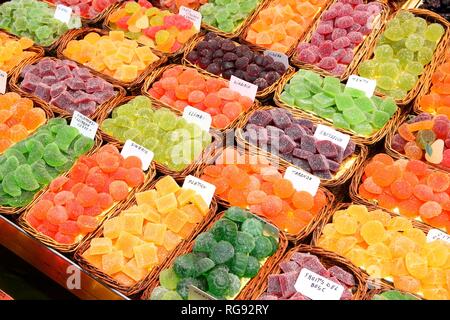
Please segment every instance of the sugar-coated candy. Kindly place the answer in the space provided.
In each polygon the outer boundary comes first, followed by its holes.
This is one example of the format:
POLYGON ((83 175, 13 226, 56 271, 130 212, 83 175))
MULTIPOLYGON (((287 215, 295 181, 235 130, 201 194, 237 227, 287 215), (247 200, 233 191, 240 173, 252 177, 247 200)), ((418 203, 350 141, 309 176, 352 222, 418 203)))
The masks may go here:
POLYGON ((0 32, 0 50, 2 53, 2 61, 0 61, 0 67, 2 71, 9 72, 15 67, 19 65, 19 63, 28 58, 35 56, 37 54, 29 50, 28 49, 35 43, 30 38, 24 37, 17 39, 11 37, 5 33, 0 32))
POLYGON ((244 210, 236 207, 230 207, 220 219, 209 229, 197 236, 194 242, 193 251, 177 257, 171 267, 163 271, 160 275, 160 287, 156 287, 151 294, 151 299, 155 300, 156 293, 164 289, 177 292, 184 300, 188 300, 188 289, 186 283, 193 284, 198 288, 218 298, 232 299, 240 291, 242 278, 252 278, 256 276, 264 260, 277 251, 278 241, 270 235, 265 235, 260 221, 253 218, 251 214, 244 210), (244 224, 253 220, 261 224, 261 228, 254 229, 252 234, 245 231, 244 224), (238 240, 232 241, 229 237, 229 230, 234 230, 235 236, 241 234, 238 240), (241 248, 249 248, 249 244, 253 249, 242 253, 241 248))
MULTIPOLYGON (((354 264, 362 268, 373 278, 383 279, 392 278, 395 289, 423 296, 425 299, 438 300, 449 300, 448 282, 445 275, 449 273, 448 259, 450 252, 449 244, 441 240, 427 241, 425 232, 414 227, 408 218, 391 215, 381 209, 371 210, 362 205, 350 205, 348 208, 336 211, 331 222, 324 226, 318 242, 318 246, 345 256, 354 264), (347 227, 343 233, 342 227, 346 227, 344 221, 353 221, 356 227, 349 231, 347 227)), ((405 300, 412 299, 411 296, 393 292, 388 295, 381 294, 377 299, 396 299, 405 300)), ((387 159, 384 155, 379 160, 387 159)))
POLYGON ((208 2, 207 0, 158 0, 152 2, 157 4, 155 5, 164 9, 168 9, 172 12, 178 12, 179 8, 183 6, 193 9, 198 9, 199 6, 208 2))
POLYGON ((61 4, 72 8, 73 12, 77 15, 89 19, 93 19, 104 12, 110 6, 114 4, 118 0, 57 0, 47 0, 51 3, 57 5, 61 4))

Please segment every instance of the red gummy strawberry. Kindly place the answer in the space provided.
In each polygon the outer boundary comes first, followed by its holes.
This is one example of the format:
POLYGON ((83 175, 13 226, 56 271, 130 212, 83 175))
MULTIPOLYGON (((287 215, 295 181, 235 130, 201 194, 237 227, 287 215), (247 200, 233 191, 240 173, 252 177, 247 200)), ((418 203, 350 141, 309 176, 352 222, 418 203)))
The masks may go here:
POLYGON ((139 0, 138 3, 141 7, 150 8, 154 6, 148 1, 146 0, 139 0))
POLYGON ((182 45, 177 41, 175 41, 172 47, 170 52, 175 52, 179 50, 180 48, 181 50, 182 45))
POLYGON ((131 16, 126 16, 124 17, 123 17, 116 22, 116 25, 120 28, 126 30, 128 30, 128 25, 127 23, 130 17, 131 16))
POLYGON ((155 39, 155 36, 158 31, 163 30, 166 28, 163 26, 153 26, 148 28, 143 31, 146 36, 152 39, 155 39))

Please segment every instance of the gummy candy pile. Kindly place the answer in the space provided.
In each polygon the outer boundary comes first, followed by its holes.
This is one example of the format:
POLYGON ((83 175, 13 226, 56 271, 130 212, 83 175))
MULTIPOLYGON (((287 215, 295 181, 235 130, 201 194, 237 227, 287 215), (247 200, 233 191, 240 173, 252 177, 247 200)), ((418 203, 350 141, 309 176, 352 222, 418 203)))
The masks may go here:
POLYGON ((264 260, 274 254, 278 248, 278 240, 271 235, 266 235, 263 222, 253 216, 245 210, 235 207, 231 207, 225 213, 209 230, 199 234, 195 240, 192 252, 177 257, 172 266, 160 273, 160 286, 153 289, 150 300, 175 300, 188 299, 189 287, 193 285, 219 299, 231 299, 240 292, 241 288, 245 283, 243 278, 252 278, 257 275, 264 260))
POLYGON ((352 131, 363 136, 370 136, 385 126, 397 110, 397 106, 392 98, 388 98, 382 99, 376 96, 368 98, 363 91, 356 89, 346 87, 341 83, 338 78, 330 77, 324 77, 311 71, 305 70, 299 70, 284 88, 280 97, 281 101, 291 106, 317 115, 322 118, 332 121, 335 127, 352 131))
POLYGON ((161 10, 152 6, 148 1, 139 1, 139 3, 132 1, 128 1, 123 7, 113 12, 109 18, 109 27, 114 30, 124 30, 126 38, 134 39, 141 43, 165 53, 171 53, 176 52, 182 48, 184 44, 188 42, 198 31, 191 21, 180 15, 171 13, 166 10, 161 10))
POLYGON ((311 26, 314 18, 319 12, 326 1, 322 0, 301 1, 291 0, 273 0, 269 6, 261 10, 248 29, 245 40, 253 44, 275 51, 286 53, 291 47, 295 45, 304 32, 311 26))
POLYGON ((262 0, 210 0, 199 8, 199 12, 202 14, 202 18, 205 23, 227 33, 231 33, 241 26, 244 21, 257 7, 262 0))
POLYGON ((237 92, 228 88, 228 82, 218 79, 200 74, 196 69, 177 65, 166 70, 163 74, 160 80, 154 82, 148 92, 152 97, 178 110, 183 111, 186 106, 189 105, 209 113, 212 117, 212 126, 219 129, 225 128, 238 118, 241 113, 247 110, 253 105, 253 101, 249 98, 240 94, 237 92))
POLYGON ((440 65, 438 65, 436 70, 433 74, 431 80, 431 85, 430 92, 420 98, 419 103, 420 109, 426 112, 434 113, 443 114, 450 116, 450 51, 447 51, 447 55, 446 62, 440 65))
POLYGON ((219 75, 226 79, 230 79, 232 75, 258 86, 259 91, 263 90, 268 87, 277 82, 280 77, 286 72, 287 68, 283 63, 274 61, 272 57, 263 55, 262 53, 254 52, 246 45, 241 45, 210 32, 206 34, 205 38, 197 44, 195 48, 186 57, 188 61, 199 66, 212 74, 219 75))
POLYGON ((61 4, 72 8, 72 9, 75 14, 84 18, 92 19, 99 15, 111 5, 119 0, 45 0, 56 5, 61 4))
POLYGON ((358 47, 363 41, 365 36, 369 34, 372 30, 371 26, 373 20, 381 11, 380 5, 376 2, 364 4, 362 0, 353 1, 343 0, 339 0, 330 6, 321 16, 321 20, 313 34, 309 43, 301 42, 297 48, 298 59, 302 62, 315 65, 335 75, 339 76, 344 73, 348 65, 352 62, 354 55, 354 49, 358 47))
POLYGON ((30 38, 22 37, 18 40, 15 39, 0 31, 0 50, 2 58, 0 61, 0 69, 6 72, 10 71, 22 61, 28 58, 36 55, 35 53, 27 50, 33 45, 33 41, 30 38))
POLYGON ((333 221, 325 226, 318 243, 319 246, 347 257, 356 265, 363 268, 371 276, 377 278, 389 278, 397 289, 408 292, 422 295, 427 299, 450 299, 448 283, 444 275, 449 272, 448 258, 450 254, 449 244, 442 240, 427 242, 425 233, 419 229, 413 227, 411 221, 403 217, 393 217, 381 209, 370 211, 363 205, 351 205, 346 209, 336 211, 333 216, 333 221))
POLYGON ((0 177, 2 181, 0 191, 0 205, 12 207, 22 207, 28 204, 33 198, 36 193, 51 182, 56 177, 70 169, 77 158, 91 149, 94 143, 91 139, 82 136, 76 128, 67 125, 66 120, 61 118, 54 118, 49 120, 47 124, 42 126, 31 136, 17 143, 13 146, 7 149, 0 158, 0 177))
POLYGON ((26 66, 21 72, 21 76, 22 80, 19 85, 25 91, 33 94, 39 97, 45 101, 70 113, 77 111, 88 116, 92 115, 96 110, 98 106, 106 102, 116 95, 113 86, 101 78, 95 76, 86 68, 79 67, 75 62, 67 60, 53 60, 49 58, 44 58, 35 64, 26 66))
POLYGON ((371 300, 419 300, 418 298, 410 294, 395 290, 388 290, 390 291, 385 291, 379 294, 374 295, 371 300))
POLYGON ((70 40, 63 52, 66 57, 91 68, 96 71, 112 77, 115 79, 126 82, 131 82, 137 78, 147 67, 159 59, 151 50, 149 46, 145 45, 140 45, 135 40, 125 39, 125 35, 123 31, 110 31, 108 35, 101 35, 95 32, 88 33, 82 40, 70 40))
POLYGON ((450 120, 444 115, 439 115, 433 116, 427 113, 422 113, 414 117, 409 120, 398 128, 397 133, 392 137, 391 147, 400 153, 405 154, 408 158, 420 160, 442 167, 447 170, 450 169, 450 120))
POLYGON ((281 173, 264 158, 241 153, 234 148, 226 148, 220 156, 216 159, 215 164, 206 166, 200 179, 207 181, 216 186, 216 195, 229 202, 231 206, 236 206, 249 209, 253 213, 264 216, 282 230, 291 234, 297 234, 307 226, 326 204, 327 200, 323 190, 319 189, 314 196, 304 191, 296 191, 290 181, 283 178, 281 173))
POLYGON ((449 217, 450 201, 449 191, 450 189, 450 175, 444 172, 433 170, 424 163, 418 160, 412 160, 400 159, 394 161, 390 156, 380 153, 373 157, 364 169, 364 174, 363 181, 359 187, 359 195, 364 198, 370 200, 375 200, 381 207, 412 219, 419 218, 426 223, 432 226, 446 230, 450 230, 450 221, 449 217))
POLYGON ((169 9, 172 12, 178 12, 178 9, 182 6, 187 7, 192 9, 196 9, 202 4, 204 4, 208 2, 208 0, 154 0, 153 3, 157 3, 156 5, 161 8, 169 9))
POLYGON ((391 96, 397 99, 403 99, 411 89, 415 86, 419 76, 423 73, 424 66, 431 62, 436 47, 445 32, 443 26, 438 23, 429 23, 424 19, 411 13, 403 10, 398 12, 394 19, 389 21, 385 30, 379 38, 372 59, 361 62, 358 69, 359 75, 363 77, 377 80, 377 90, 381 93, 391 96))
POLYGON ((0 28, 5 30, 15 35, 28 37, 38 44, 44 46, 49 46, 67 31, 70 29, 81 27, 81 21, 79 16, 73 14, 68 24, 66 24, 54 18, 54 14, 55 8, 44 2, 33 0, 17 0, 6 2, 0 5, 0 28))
POLYGON ((152 109, 151 101, 148 97, 142 96, 138 96, 129 102, 114 109, 112 113, 112 117, 103 121, 101 125, 102 130, 123 142, 129 139, 145 147, 154 153, 154 160, 172 170, 181 171, 198 158, 202 152, 211 142, 211 135, 193 123, 188 123, 185 119, 178 116, 172 111, 166 108, 152 109))
POLYGON ((142 164, 139 158, 132 156, 123 159, 116 147, 109 144, 104 146, 90 156, 81 156, 66 176, 61 176, 55 179, 50 183, 48 191, 41 196, 40 200, 35 203, 26 216, 28 223, 39 232, 53 239, 61 244, 72 244, 78 241, 87 233, 95 230, 99 223, 98 216, 118 202, 126 199, 129 193, 129 188, 141 186, 144 180, 144 174, 141 169, 142 164))
POLYGON ((252 113, 244 130, 244 138, 250 143, 274 154, 278 155, 283 159, 292 164, 322 179, 332 179, 334 174, 338 172, 342 163, 350 157, 354 153, 356 146, 354 142, 350 140, 346 148, 344 149, 332 142, 327 140, 319 140, 314 137, 314 133, 316 130, 316 125, 309 120, 303 119, 295 119, 288 110, 280 108, 273 108, 269 110, 257 110, 252 113))
POLYGON ((0 153, 3 153, 4 151, 15 143, 24 139, 31 133, 43 124, 45 123, 47 117, 44 111, 38 107, 34 107, 34 102, 30 99, 20 97, 17 93, 9 92, 3 95, 0 95, 0 153))
POLYGON ((90 248, 83 253, 83 257, 91 264, 111 276, 122 285, 130 286, 141 280, 155 267, 161 264, 182 241, 190 236, 195 228, 203 219, 209 209, 202 197, 193 190, 181 188, 171 176, 165 176, 156 183, 154 189, 135 194, 137 204, 124 210, 117 216, 106 221, 103 227, 103 236, 91 239, 90 248))
POLYGON ((278 274, 270 274, 268 277, 268 284, 267 291, 260 296, 257 300, 310 300, 310 298, 306 297, 296 290, 295 285, 301 271, 304 268, 316 273, 328 279, 345 288, 341 296, 340 300, 351 300, 352 296, 352 290, 355 286, 355 281, 354 276, 341 268, 336 266, 325 268, 317 256, 309 253, 295 252, 289 260, 280 261, 279 266, 282 272, 278 274))

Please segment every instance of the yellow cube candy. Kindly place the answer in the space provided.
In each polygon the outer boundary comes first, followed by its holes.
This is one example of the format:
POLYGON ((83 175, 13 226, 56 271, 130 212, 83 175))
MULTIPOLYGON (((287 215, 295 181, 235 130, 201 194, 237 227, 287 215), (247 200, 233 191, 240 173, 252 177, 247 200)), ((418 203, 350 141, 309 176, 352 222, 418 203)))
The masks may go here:
POLYGON ((129 212, 131 213, 126 213, 122 216, 123 226, 123 230, 132 234, 137 235, 142 235, 144 218, 141 212, 137 213, 129 212))
POLYGON ((154 244, 148 243, 146 244, 140 245, 133 248, 134 254, 134 258, 135 256, 137 266, 141 268, 149 268, 158 264, 157 248, 154 244))
POLYGON ((185 223, 183 227, 178 233, 178 234, 181 238, 186 239, 191 235, 197 225, 198 224, 188 223, 190 222, 186 223, 185 223))
POLYGON ((143 238, 145 241, 152 242, 158 245, 162 245, 164 241, 164 236, 167 229, 167 227, 165 224, 147 223, 144 228, 144 234, 143 238))
POLYGON ((117 50, 116 55, 116 57, 122 61, 128 64, 133 60, 134 52, 125 47, 121 47, 117 50))
POLYGON ((100 55, 107 56, 114 55, 117 49, 116 48, 116 44, 115 46, 114 42, 109 39, 105 38, 102 38, 97 44, 99 52, 100 55))
POLYGON ((166 195, 161 197, 156 200, 156 206, 158 211, 163 215, 168 213, 176 209, 177 209, 178 204, 174 193, 170 193, 166 195))
POLYGON ((165 234, 163 246, 166 250, 171 251, 177 247, 182 240, 182 238, 176 234, 169 230, 165 232, 165 234))
POLYGON ((146 204, 151 206, 152 207, 156 207, 155 202, 157 198, 157 191, 154 189, 146 191, 142 192, 140 192, 135 194, 137 204, 140 205, 146 204))
POLYGON ((133 257, 134 256, 133 247, 142 244, 143 242, 141 239, 125 231, 122 231, 119 236, 115 243, 115 246, 117 249, 122 251, 124 256, 129 259, 133 257))
POLYGON ((195 190, 183 188, 179 190, 177 194, 177 200, 179 204, 179 206, 183 206, 189 203, 196 194, 195 190))
POLYGON ((123 273, 124 273, 135 281, 137 282, 141 280, 147 275, 148 271, 144 268, 139 267, 138 268, 135 257, 127 262, 123 269, 123 273))
POLYGON ((135 284, 137 282, 122 272, 120 272, 115 274, 111 277, 121 284, 125 286, 129 287, 135 284))
POLYGON ((121 46, 129 47, 128 48, 132 49, 131 51, 136 48, 137 48, 139 44, 135 40, 127 39, 126 38, 122 41, 121 46))
POLYGON ((151 50, 148 46, 139 46, 134 50, 136 55, 140 61, 146 63, 150 63, 157 60, 158 58, 151 50))
POLYGON ((100 238, 95 238, 91 240, 90 245, 90 253, 93 255, 100 255, 107 254, 111 252, 112 252, 113 247, 112 246, 112 240, 109 238, 102 237, 100 238))
POLYGON ((138 72, 142 72, 147 66, 145 63, 137 59, 133 59, 131 63, 130 64, 137 67, 138 72))
POLYGON ((163 221, 167 226, 167 228, 175 233, 177 233, 182 229, 184 225, 188 220, 188 216, 183 211, 179 209, 175 209, 167 214, 163 219, 163 221))
POLYGON ((159 223, 161 221, 161 217, 157 210, 154 208, 146 204, 139 206, 141 210, 143 216, 145 220, 151 222, 155 223, 159 223))
POLYGON ((123 268, 125 264, 125 260, 123 252, 119 250, 120 251, 114 251, 105 255, 102 256, 102 269, 105 273, 110 274, 114 274, 118 272, 122 271, 123 268))
POLYGON ((103 60, 103 61, 105 65, 108 69, 113 71, 118 69, 122 64, 121 60, 119 59, 114 55, 107 55, 103 60))
POLYGON ((108 238, 112 239, 116 239, 119 235, 121 230, 123 230, 123 221, 121 217, 116 217, 106 221, 103 228, 103 235, 108 238))
POLYGON ((85 40, 94 45, 96 45, 97 41, 99 41, 101 37, 100 34, 99 34, 95 32, 90 32, 84 37, 84 41, 85 40))
POLYGON ((110 31, 109 34, 109 38, 113 41, 117 41, 121 42, 125 39, 125 35, 123 31, 110 31))
POLYGON ((209 210, 209 207, 204 200, 199 194, 198 194, 193 197, 192 201, 200 211, 203 215, 206 215, 209 210))
POLYGON ((132 81, 137 78, 138 74, 138 70, 137 66, 131 65, 120 65, 117 69, 114 75, 114 79, 115 78, 122 81, 128 82, 132 81))
POLYGON ((159 196, 164 196, 170 193, 175 193, 180 189, 181 189, 177 182, 170 176, 165 176, 156 183, 155 186, 159 196))
POLYGON ((204 216, 203 215, 197 207, 196 205, 190 204, 181 208, 181 209, 187 216, 187 222, 195 224, 200 223, 203 219, 204 216))
POLYGON ((89 249, 85 251, 82 255, 82 257, 90 263, 90 264, 99 269, 102 269, 102 255, 95 255, 91 254, 90 247, 89 249))

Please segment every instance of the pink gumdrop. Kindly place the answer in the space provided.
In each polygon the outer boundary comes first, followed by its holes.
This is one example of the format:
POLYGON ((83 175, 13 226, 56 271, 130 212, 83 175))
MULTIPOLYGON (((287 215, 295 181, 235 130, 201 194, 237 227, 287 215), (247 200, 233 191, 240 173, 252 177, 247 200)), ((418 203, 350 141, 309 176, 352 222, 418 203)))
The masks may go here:
POLYGON ((75 221, 66 221, 59 226, 59 230, 57 230, 61 233, 69 235, 77 235, 80 233, 80 229, 77 222, 75 221))
POLYGON ((340 49, 347 48, 349 45, 350 47, 351 42, 349 38, 345 36, 343 36, 333 41, 333 48, 336 49, 340 49))
POLYGON ((299 54, 299 60, 304 63, 312 64, 316 63, 318 57, 316 53, 311 50, 307 49, 308 50, 302 50, 299 54))
POLYGON ((310 41, 312 45, 319 46, 325 40, 324 36, 316 32, 314 32, 311 38, 311 41, 310 41))
POLYGON ((73 200, 75 197, 73 193, 69 191, 61 191, 57 193, 54 198, 54 204, 57 205, 62 205, 66 204, 69 200, 73 200))
POLYGON ((54 239, 58 242, 62 244, 71 244, 74 242, 75 238, 73 235, 69 235, 58 232, 57 232, 54 237, 54 239))
POLYGON ((53 207, 47 212, 47 221, 55 225, 59 225, 64 222, 68 220, 68 215, 66 210, 63 206, 57 205, 53 207))
POLYGON ((446 167, 450 167, 450 149, 448 149, 444 151, 443 155, 443 159, 441 163, 441 164, 446 167))
POLYGON ((326 57, 322 59, 318 65, 319 67, 324 69, 327 70, 332 70, 336 67, 337 63, 337 61, 332 57, 326 57))
POLYGON ((347 31, 344 29, 339 28, 335 28, 332 33, 331 38, 333 41, 339 38, 347 35, 347 31))
POLYGON ((318 27, 317 26, 316 32, 322 35, 326 35, 332 33, 333 29, 333 26, 327 23, 321 22, 318 27))
POLYGON ((318 52, 320 58, 323 58, 328 57, 332 54, 333 50, 333 42, 327 40, 320 44, 318 52))
POLYGON ((343 29, 351 27, 354 22, 352 17, 348 16, 344 16, 337 18, 335 21, 335 26, 339 28, 343 28, 343 29))

